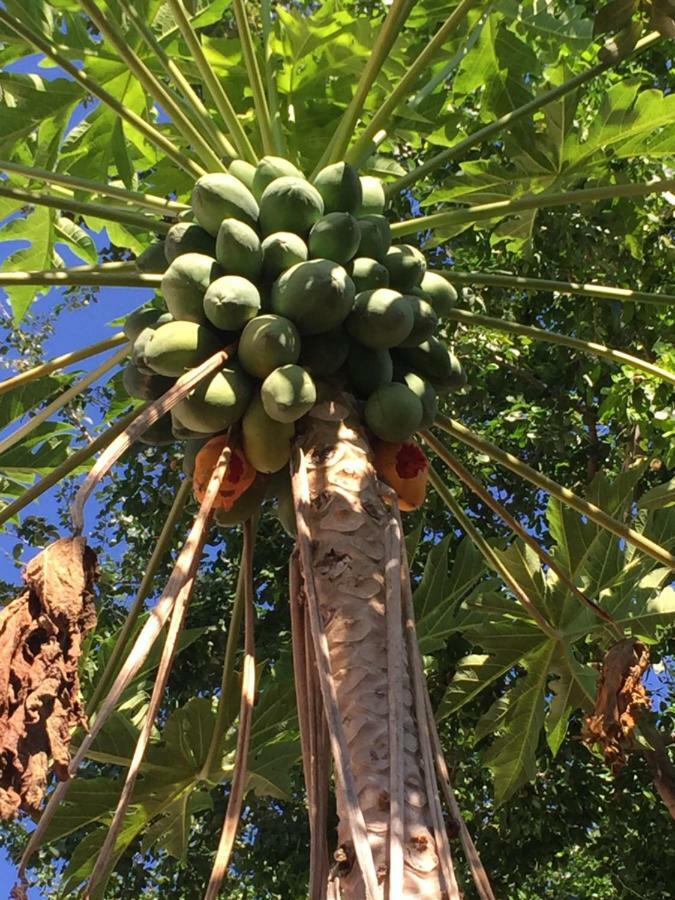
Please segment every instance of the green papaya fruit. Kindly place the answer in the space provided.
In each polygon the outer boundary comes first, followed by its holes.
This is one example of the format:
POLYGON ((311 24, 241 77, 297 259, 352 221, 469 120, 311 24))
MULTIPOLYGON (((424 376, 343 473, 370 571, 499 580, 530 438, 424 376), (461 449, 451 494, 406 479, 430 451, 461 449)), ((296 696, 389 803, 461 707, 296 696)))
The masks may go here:
POLYGON ((392 245, 383 259, 383 263, 389 271, 389 279, 390 285, 403 293, 407 293, 419 285, 426 271, 426 259, 419 249, 413 246, 404 244, 392 245))
POLYGON ((162 310, 152 307, 145 306, 131 312, 126 318, 123 327, 123 331, 126 337, 133 343, 145 328, 154 325, 163 314, 162 310))
POLYGON ((272 308, 275 313, 293 321, 302 335, 311 335, 330 330, 340 324, 352 309, 355 293, 354 285, 344 268, 329 260, 311 260, 296 265, 283 273, 275 283, 272 290, 272 308))
POLYGON ((309 253, 311 258, 321 258, 331 260, 340 264, 348 263, 354 255, 360 243, 360 232, 357 220, 350 214, 346 212, 331 212, 319 219, 310 231, 308 242, 309 253))
POLYGON ((238 346, 238 357, 243 369, 251 375, 263 379, 275 369, 284 365, 297 362, 301 346, 299 334, 295 326, 290 320, 280 316, 270 314, 257 316, 249 321, 244 328, 238 346))
POLYGON ((254 282, 259 276, 262 266, 263 256, 259 238, 256 232, 249 226, 244 223, 232 218, 227 218, 221 223, 216 240, 216 258, 221 267, 223 274, 242 276, 254 282))
POLYGON ((177 222, 168 230, 164 244, 164 252, 167 263, 173 262, 177 257, 187 253, 199 253, 215 258, 215 239, 199 225, 189 222, 177 222))
POLYGON ((308 259, 308 247, 300 236, 289 232, 276 232, 267 236, 262 242, 263 263, 262 268, 262 276, 269 281, 274 281, 287 269, 308 259))
POLYGON ((399 345, 405 347, 416 346, 431 337, 438 323, 438 319, 435 312, 430 304, 426 301, 414 295, 409 294, 405 294, 404 297, 411 307, 413 314, 413 327, 407 338, 405 338, 399 345))
POLYGON ((222 346, 220 337, 204 326, 191 322, 169 322, 162 325, 151 333, 144 347, 144 358, 149 369, 158 374, 173 377, 179 376, 203 362, 219 350, 222 346))
POLYGON ((295 511, 289 467, 285 466, 277 473, 270 478, 268 483, 267 496, 273 498, 276 502, 274 512, 278 520, 289 537, 295 538, 297 533, 295 511))
POLYGON ((459 360, 441 341, 433 336, 415 347, 397 349, 395 353, 397 361, 419 373, 429 381, 438 390, 456 391, 466 384, 466 376, 459 360))
POLYGON ((396 372, 396 381, 403 383, 419 398, 422 404, 423 412, 423 416, 418 430, 424 430, 431 427, 436 417, 438 408, 437 394, 434 388, 429 382, 413 371, 409 371, 396 372))
POLYGON ((249 189, 235 177, 226 173, 210 173, 200 177, 196 183, 192 194, 191 203, 195 218, 198 224, 210 234, 215 237, 223 219, 232 217, 244 222, 253 228, 257 226, 259 212, 258 203, 249 189))
POLYGON ((263 475, 258 475, 255 480, 235 502, 230 510, 217 509, 214 514, 214 520, 217 525, 224 528, 236 526, 245 522, 257 513, 265 497, 268 479, 263 475))
POLYGON ((173 316, 169 313, 162 313, 155 321, 141 329, 132 344, 131 355, 131 361, 142 373, 153 375, 153 371, 147 363, 145 356, 145 349, 148 342, 156 330, 164 324, 174 321, 173 316))
POLYGON ((386 288, 381 288, 376 290, 363 292, 356 297, 352 311, 346 321, 346 328, 350 335, 362 344, 375 349, 386 349, 400 344, 411 332, 414 322, 412 305, 399 292, 386 288))
POLYGON ((322 169, 312 181, 323 198, 325 213, 340 212, 355 214, 362 202, 362 187, 357 171, 349 164, 345 162, 337 162, 322 169))
POLYGON ((130 397, 145 400, 155 400, 162 396, 174 383, 172 379, 163 376, 142 372, 131 362, 123 371, 122 382, 125 390, 130 397))
POLYGON ((187 442, 191 441, 198 440, 203 444, 215 433, 212 432, 206 433, 190 429, 181 422, 175 408, 170 411, 172 426, 172 433, 177 441, 183 441, 187 442))
POLYGON ((374 349, 353 341, 347 360, 347 368, 350 386, 359 397, 367 397, 380 387, 391 382, 393 375, 393 365, 391 355, 387 349, 374 349))
POLYGON ((194 471, 195 461, 197 455, 199 451, 210 438, 204 436, 199 438, 191 438, 186 441, 183 450, 183 458, 182 469, 184 474, 188 477, 192 477, 194 471))
POLYGON ((314 224, 324 213, 323 201, 318 191, 306 180, 292 176, 285 176, 276 179, 265 188, 260 200, 260 226, 264 237, 280 231, 288 231, 305 238, 314 224))
POLYGON ((389 287, 389 273, 385 266, 373 259, 366 257, 356 257, 347 268, 348 273, 354 282, 357 294, 365 291, 389 287))
POLYGON ((252 190, 255 196, 259 201, 266 187, 274 181, 282 177, 293 177, 298 179, 305 180, 302 172, 292 163, 284 158, 273 156, 263 156, 255 167, 253 179, 253 185, 252 190))
POLYGON ((360 177, 362 199, 355 213, 360 218, 371 215, 382 215, 386 204, 384 189, 380 180, 373 176, 366 175, 360 177))
POLYGON ((204 254, 194 253, 187 253, 177 257, 168 267, 162 278, 161 291, 169 312, 178 320, 207 324, 204 310, 204 297, 210 283, 222 275, 222 270, 216 260, 204 254))
POLYGON ((289 463, 295 431, 293 423, 284 423, 272 418, 267 414, 260 394, 256 394, 251 401, 242 419, 242 446, 246 458, 257 471, 263 473, 273 473, 279 471, 289 463))
POLYGON ((245 278, 235 275, 226 275, 216 279, 210 284, 204 296, 203 306, 206 317, 211 324, 222 331, 240 331, 248 321, 255 317, 260 309, 261 301, 258 289, 252 282, 245 278))
POLYGON ((336 373, 345 363, 350 346, 350 339, 341 325, 335 328, 317 335, 303 337, 299 361, 302 366, 315 378, 321 378, 328 377, 336 373))
POLYGON ((406 441, 420 428, 424 413, 421 399, 405 384, 393 382, 379 388, 368 398, 365 408, 364 415, 367 426, 381 440, 394 443, 406 441))
POLYGON ((457 289, 445 278, 436 272, 426 270, 418 289, 424 292, 424 298, 431 304, 439 318, 445 316, 455 307, 458 297, 457 289))
POLYGON ((175 410, 176 416, 185 427, 195 432, 206 434, 211 434, 225 430, 241 418, 249 403, 253 389, 251 381, 237 365, 224 367, 209 378, 205 379, 190 392, 186 398, 176 405, 175 410))
POLYGON ((165 253, 165 241, 163 240, 151 244, 136 258, 135 263, 137 269, 143 273, 156 274, 160 274, 165 271, 167 264, 165 253))
POLYGON ((145 430, 137 439, 139 442, 148 446, 163 446, 171 444, 175 441, 171 428, 171 420, 170 415, 166 414, 159 419, 145 430))
POLYGON ((244 160, 236 159, 229 164, 228 173, 239 180, 243 184, 254 194, 254 178, 256 170, 256 166, 244 160))
POLYGON ((356 255, 373 259, 379 262, 384 262, 391 244, 391 230, 388 220, 382 215, 370 214, 358 219, 360 238, 358 249, 356 255))
POLYGON ((311 377, 301 366, 290 364, 278 368, 271 373, 263 382, 260 393, 262 403, 267 414, 274 420, 284 423, 292 423, 307 413, 314 405, 316 401, 316 387, 311 377))

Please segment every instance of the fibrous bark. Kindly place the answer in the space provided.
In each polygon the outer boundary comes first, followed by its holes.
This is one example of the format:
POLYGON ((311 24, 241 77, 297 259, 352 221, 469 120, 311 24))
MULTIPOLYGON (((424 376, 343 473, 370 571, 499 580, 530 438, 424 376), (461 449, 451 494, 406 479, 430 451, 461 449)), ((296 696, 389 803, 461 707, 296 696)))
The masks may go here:
MULTIPOLYGON (((348 399, 318 404, 308 416, 307 430, 298 443, 306 455, 309 486, 309 505, 302 513, 310 530, 311 574, 303 567, 303 580, 311 578, 328 644, 331 672, 335 683, 341 724, 347 739, 350 764, 380 883, 386 885, 388 873, 388 842, 390 795, 389 723, 387 645, 387 595, 385 575, 385 531, 391 515, 384 498, 389 490, 379 482, 371 463, 369 446, 362 429, 352 417, 348 399)), ((404 776, 404 897, 441 898, 447 895, 442 878, 420 748, 407 656, 402 673, 402 700, 404 776)), ((366 895, 362 875, 355 858, 346 812, 340 772, 335 778, 339 824, 336 868, 342 900, 361 900, 366 895)))
POLYGON ((70 731, 84 720, 79 698, 78 662, 84 637, 94 627, 96 620, 92 589, 96 574, 96 556, 80 537, 55 541, 27 565, 24 575, 27 589, 0 612, 0 818, 10 818, 20 810, 38 811, 45 789, 50 759, 60 780, 68 777, 70 731))

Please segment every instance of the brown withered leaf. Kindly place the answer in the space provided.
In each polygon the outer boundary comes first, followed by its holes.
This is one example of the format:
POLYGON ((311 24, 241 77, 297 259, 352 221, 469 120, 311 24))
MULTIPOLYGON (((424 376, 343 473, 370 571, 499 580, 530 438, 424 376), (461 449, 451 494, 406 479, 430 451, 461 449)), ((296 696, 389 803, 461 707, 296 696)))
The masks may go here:
POLYGON ((50 762, 60 780, 68 777, 70 732, 75 726, 85 722, 79 699, 78 663, 83 639, 96 623, 92 589, 97 573, 96 556, 81 537, 57 540, 27 564, 23 576, 27 588, 0 611, 0 819, 11 818, 20 809, 29 812, 38 810, 44 793, 50 762))
POLYGON ((598 687, 594 710, 586 719, 581 739, 590 746, 597 745, 601 748, 606 764, 615 776, 626 762, 625 751, 631 747, 633 733, 641 710, 649 705, 649 698, 641 679, 649 661, 649 652, 647 646, 633 637, 618 641, 606 654, 598 687))

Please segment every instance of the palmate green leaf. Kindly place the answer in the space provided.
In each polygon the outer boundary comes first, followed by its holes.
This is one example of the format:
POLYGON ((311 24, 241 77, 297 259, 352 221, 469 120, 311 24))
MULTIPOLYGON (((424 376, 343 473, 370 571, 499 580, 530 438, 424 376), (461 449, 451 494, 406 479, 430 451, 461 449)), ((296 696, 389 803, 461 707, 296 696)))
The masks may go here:
POLYGON ((47 474, 67 458, 72 441, 72 428, 64 422, 44 422, 22 441, 0 454, 0 496, 15 496, 20 493, 37 477, 47 474))
POLYGON ((561 9, 559 4, 546 0, 529 0, 520 4, 515 12, 515 31, 529 41, 540 40, 550 51, 560 53, 564 48, 577 52, 584 50, 591 43, 593 36, 593 22, 587 15, 587 9, 580 4, 561 9))
POLYGON ((453 617, 455 608, 476 586, 484 573, 484 564, 480 553, 469 540, 465 539, 459 544, 451 570, 448 575, 448 550, 450 537, 449 535, 431 549, 427 558, 423 576, 414 593, 414 604, 418 639, 422 653, 428 653, 443 646, 444 641, 454 629, 453 617))
POLYGON ((47 120, 55 118, 61 126, 65 125, 74 108, 83 98, 83 88, 71 80, 61 79, 46 81, 36 75, 26 75, 8 72, 0 72, 0 151, 4 157, 12 152, 18 142, 47 120))
POLYGON ((667 482, 649 490, 638 499, 637 503, 640 508, 650 510, 664 508, 670 506, 675 505, 675 477, 667 482))
POLYGON ((20 384, 12 390, 0 395, 0 432, 4 429, 54 395, 60 389, 68 385, 72 379, 54 375, 50 375, 35 380, 31 382, 20 384))
POLYGON ((517 664, 521 657, 521 652, 519 647, 514 654, 501 653, 496 655, 482 654, 471 654, 458 661, 453 678, 437 709, 436 716, 441 719, 451 715, 467 703, 472 701, 481 692, 493 682, 507 673, 517 664))
POLYGON ((57 245, 62 243, 68 246, 73 253, 86 263, 95 264, 98 260, 98 252, 95 244, 91 236, 71 219, 63 216, 57 216, 54 223, 55 241, 57 245))
POLYGON ((544 720, 545 706, 545 695, 551 664, 556 652, 556 642, 547 640, 524 660, 527 668, 527 675, 519 679, 511 692, 508 716, 508 723, 505 733, 495 738, 483 755, 483 762, 491 770, 494 781, 495 803, 498 807, 507 800, 523 785, 536 776, 536 750, 544 720))
POLYGON ((557 656, 551 663, 551 672, 554 678, 549 685, 552 696, 549 703, 545 719, 546 740, 553 755, 557 754, 567 733, 569 718, 576 709, 591 710, 594 702, 598 675, 597 670, 577 659, 572 648, 561 642, 557 656))
POLYGON ((192 818, 197 813, 213 809, 213 801, 211 796, 207 791, 195 790, 190 793, 185 793, 179 796, 167 809, 144 833, 141 845, 142 852, 147 853, 151 850, 159 851, 163 850, 176 859, 184 861, 186 859, 192 818))
MULTIPOLYGON (((4 271, 40 270, 50 268, 53 260, 55 211, 42 207, 36 207, 27 216, 14 218, 1 231, 2 240, 12 241, 17 240, 28 244, 15 252, 5 259, 0 267, 4 271)), ((14 319, 18 324, 22 320, 35 297, 45 292, 46 288, 27 286, 12 286, 5 288, 11 303, 14 319)))

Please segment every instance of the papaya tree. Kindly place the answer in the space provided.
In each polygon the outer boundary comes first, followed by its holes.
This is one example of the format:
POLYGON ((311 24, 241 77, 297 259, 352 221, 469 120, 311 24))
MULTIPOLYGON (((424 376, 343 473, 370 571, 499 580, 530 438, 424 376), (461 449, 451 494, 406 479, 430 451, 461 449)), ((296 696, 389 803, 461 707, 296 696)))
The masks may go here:
MULTIPOLYGON (((629 286, 597 283, 598 258, 584 271, 562 273, 555 242, 540 259, 537 230, 552 229, 552 209, 594 216, 611 237, 648 219, 661 238, 672 214, 675 105, 659 63, 675 28, 669 3, 608 4, 592 19, 583 4, 403 1, 376 3, 129 2, 121 0, 6 1, 0 15, 4 65, 0 196, 5 240, 24 242, 5 259, 0 276, 17 327, 45 291, 143 290, 142 302, 112 335, 21 370, 0 384, 7 425, 24 418, 0 443, 4 525, 69 475, 84 475, 71 504, 71 536, 55 540, 25 566, 25 591, 3 610, 2 816, 40 812, 51 770, 57 778, 22 856, 20 878, 40 845, 94 823, 72 856, 64 889, 102 897, 112 871, 133 841, 167 850, 166 835, 185 830, 219 784, 228 783, 228 801, 205 898, 222 891, 247 791, 275 796, 279 768, 302 759, 310 834, 309 897, 460 897, 443 806, 454 824, 479 898, 494 896, 451 784, 438 724, 507 672, 513 682, 480 719, 482 732, 497 735, 486 758, 501 803, 534 776, 534 748, 543 728, 555 753, 576 709, 587 713, 584 738, 617 773, 631 750, 643 751, 664 804, 675 811, 675 782, 663 739, 644 710, 650 704, 641 682, 652 642, 673 611, 672 484, 658 485, 634 503, 644 466, 630 465, 613 483, 603 477, 597 447, 585 494, 558 483, 538 460, 516 456, 482 434, 467 354, 489 366, 515 336, 529 346, 550 345, 643 381, 666 410, 675 380, 672 351, 656 341, 634 352, 580 336, 572 311, 567 334, 509 316, 508 295, 652 310, 662 328, 675 297, 657 274, 629 286), (109 639, 96 633, 96 556, 84 539, 86 503, 115 464, 138 444, 163 448, 173 499, 120 629, 109 639), (164 701, 171 668, 199 648, 200 630, 185 627, 205 549, 214 536, 237 575, 219 688, 172 710, 164 701), (270 673, 255 654, 256 536, 292 536, 288 585, 291 654, 278 653, 270 673), (482 478, 486 464, 501 466, 547 504, 547 545, 504 505, 482 478), (444 505, 466 537, 448 566, 449 536, 438 530, 423 572, 410 578, 420 527, 405 534, 401 515, 444 505), (77 449, 59 414, 111 373, 114 387, 100 432, 77 449), (459 662, 448 690, 435 710, 426 683, 425 658, 458 632, 478 650, 459 662), (447 472, 513 533, 507 547, 488 539, 456 500, 447 472), (187 508, 192 514, 164 587, 145 610, 187 508), (76 380, 54 373, 109 351, 103 363, 76 380), (87 761, 123 769, 122 777, 75 777, 87 761), (462 269, 453 258, 473 242, 484 267, 462 269), (96 669, 81 704, 82 646, 96 669), (337 811, 337 838, 326 832, 332 788, 337 811), (503 315, 487 315, 483 298, 501 299, 503 315)), ((590 380, 582 425, 598 440, 597 376, 590 380)), ((550 367, 528 376, 551 393, 560 374, 550 367)))

